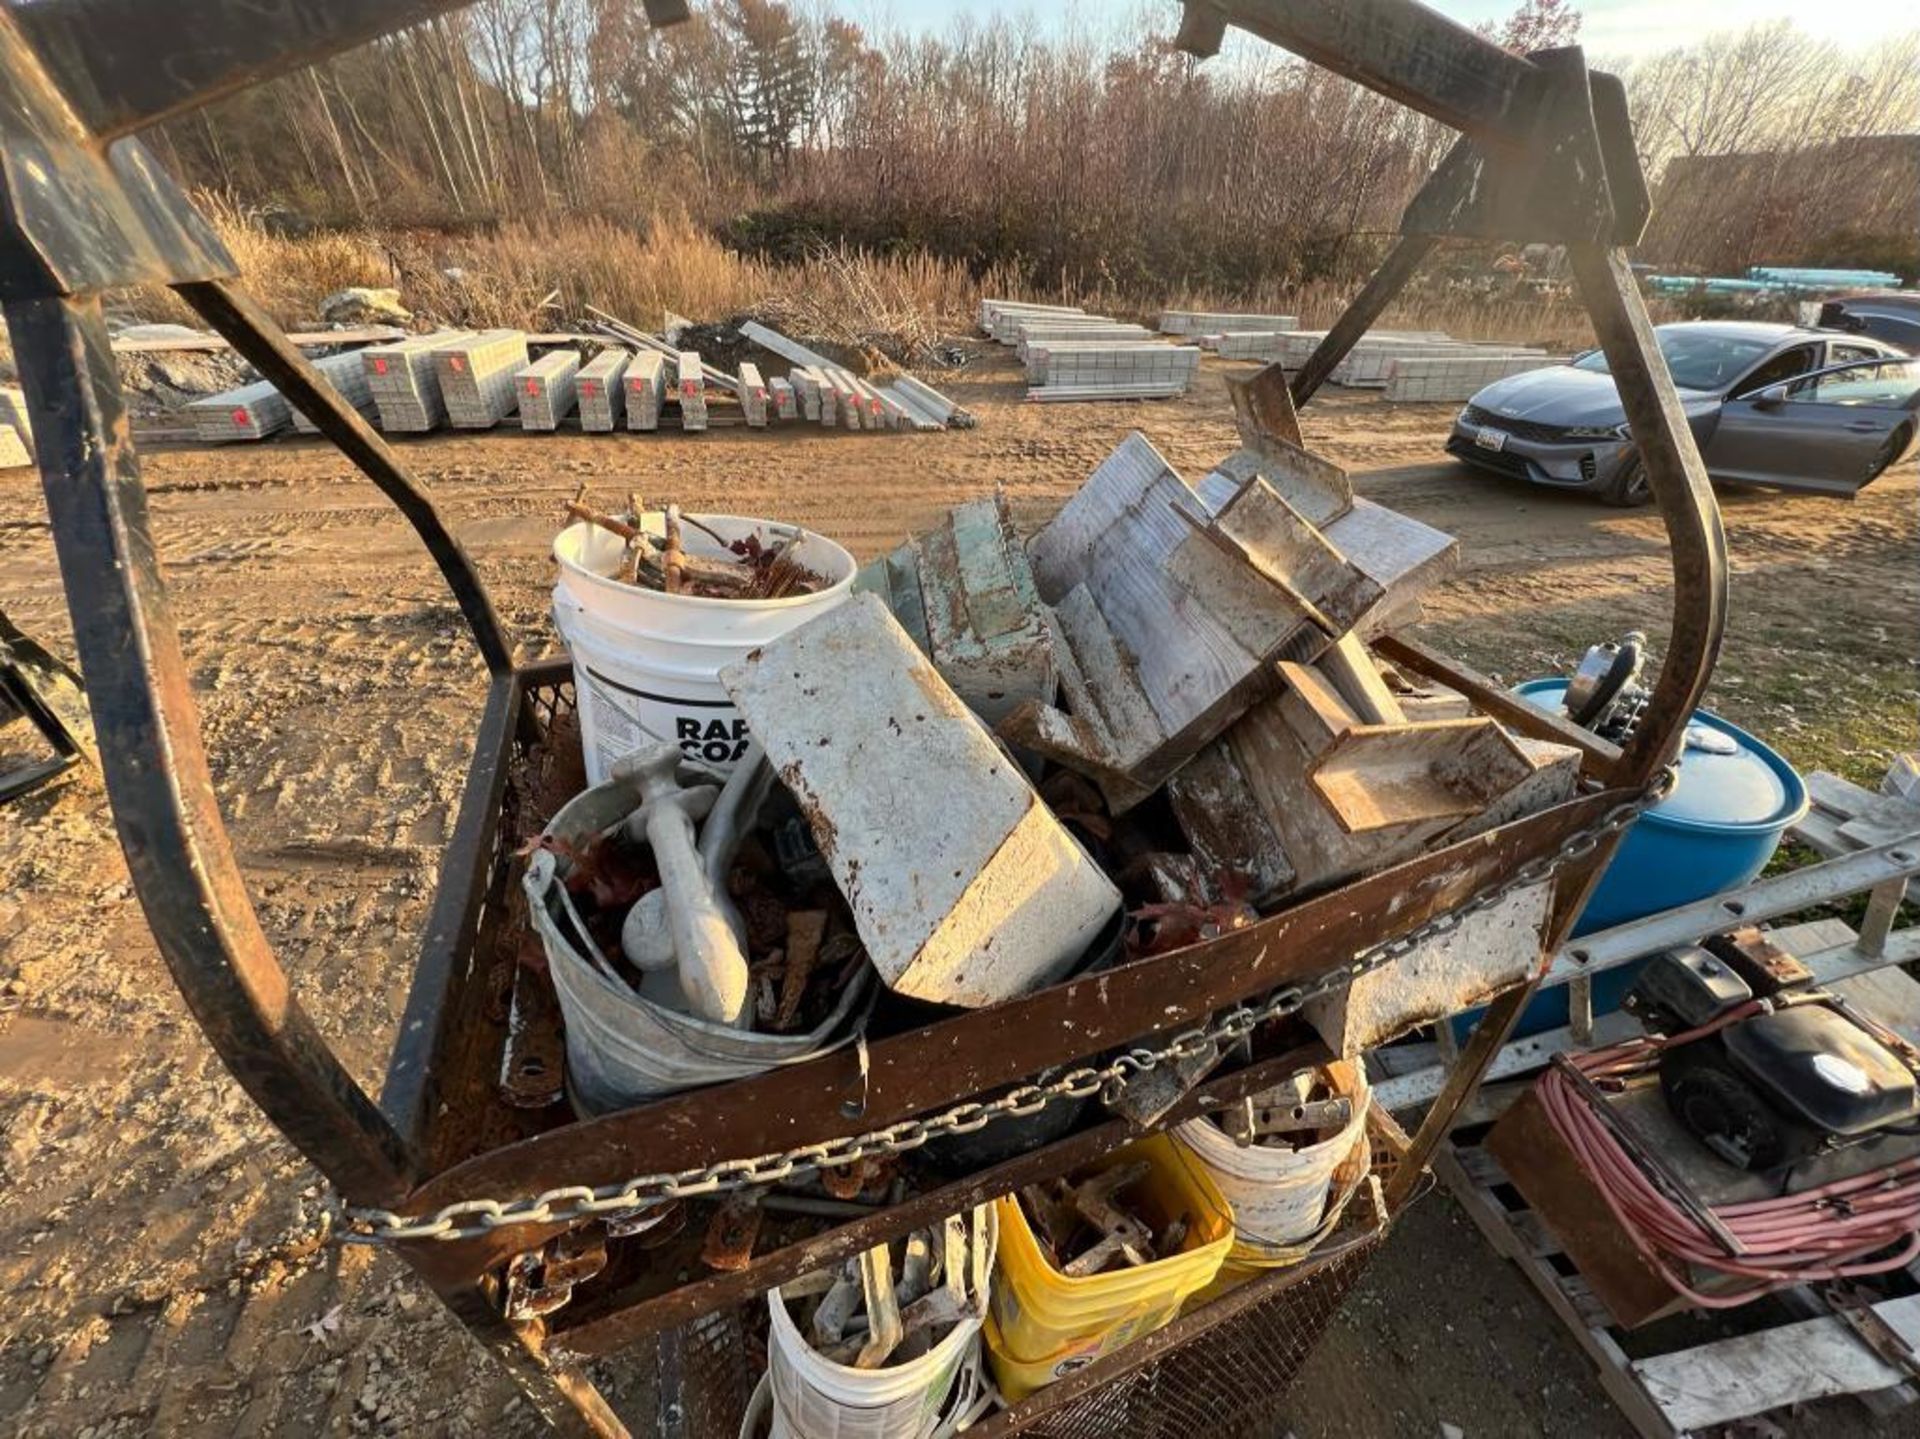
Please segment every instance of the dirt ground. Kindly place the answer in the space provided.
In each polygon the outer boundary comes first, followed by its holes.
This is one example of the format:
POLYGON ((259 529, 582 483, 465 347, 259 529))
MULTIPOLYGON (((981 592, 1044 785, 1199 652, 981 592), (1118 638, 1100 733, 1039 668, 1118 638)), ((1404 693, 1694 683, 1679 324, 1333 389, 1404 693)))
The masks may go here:
MULTIPOLYGON (((526 1409, 396 1262, 316 1242, 319 1182, 213 1060, 160 963, 129 888, 100 784, 90 775, 0 813, 0 1434, 59 1436, 360 1433, 529 1435, 539 1431, 526 1409)), ((152 510, 222 805, 265 928, 304 1003, 363 1084, 377 1090, 468 757, 483 675, 455 611, 407 526, 330 448, 303 442, 153 453, 147 467, 152 510)), ((922 436, 729 430, 700 435, 435 437, 403 448, 480 562, 505 614, 532 651, 548 649, 549 542, 562 498, 584 478, 610 503, 633 491, 693 508, 780 516, 818 529, 871 556, 955 502, 1000 484, 1027 521, 1045 516, 1129 428, 1140 427, 1177 466, 1198 473, 1233 443, 1218 364, 1183 401, 1024 406, 1013 367, 1000 359, 938 382, 982 417, 975 431, 922 436)), ((1744 493, 1725 497, 1735 576, 1734 623, 1712 703, 1773 739, 1803 768, 1828 767, 1873 784, 1893 752, 1913 746, 1920 590, 1913 473, 1885 478, 1854 503, 1744 493)), ((1428 1198, 1398 1230, 1280 1411, 1300 1436, 1626 1434, 1586 1363, 1519 1277, 1442 1197, 1428 1198)), ((1387 405, 1337 393, 1308 412, 1308 435, 1371 495, 1460 536, 1464 568, 1431 607, 1426 634, 1506 679, 1566 668, 1589 641, 1663 624, 1666 567, 1656 519, 1464 472, 1440 455, 1446 408, 1387 405)), ((0 477, 0 605, 49 644, 68 648, 68 626, 37 482, 21 470, 0 477)), ((1857 1409, 1786 1420, 1790 1434, 1864 1432, 1857 1409)), ((0 732, 0 763, 25 744, 18 724, 0 732)))

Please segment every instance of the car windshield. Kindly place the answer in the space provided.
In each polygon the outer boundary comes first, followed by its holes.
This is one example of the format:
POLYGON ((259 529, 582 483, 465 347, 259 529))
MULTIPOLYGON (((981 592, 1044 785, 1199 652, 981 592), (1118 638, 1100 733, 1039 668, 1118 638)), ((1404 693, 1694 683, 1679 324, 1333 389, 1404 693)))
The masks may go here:
MULTIPOLYGON (((1742 338, 1678 328, 1657 328, 1657 339, 1675 384, 1681 388, 1703 391, 1718 391, 1731 383, 1775 346, 1773 341, 1742 338)), ((1596 350, 1574 362, 1574 368, 1597 373, 1609 373, 1605 352, 1596 350)))

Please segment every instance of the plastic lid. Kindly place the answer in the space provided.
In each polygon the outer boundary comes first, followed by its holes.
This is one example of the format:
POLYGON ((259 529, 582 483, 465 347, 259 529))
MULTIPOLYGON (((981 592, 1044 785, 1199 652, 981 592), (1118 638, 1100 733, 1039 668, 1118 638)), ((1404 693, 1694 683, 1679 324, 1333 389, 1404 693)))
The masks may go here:
MULTIPOLYGON (((1695 711, 1679 756, 1680 774, 1676 788, 1651 814, 1663 821, 1704 828, 1775 827, 1791 822, 1807 805, 1805 786, 1784 759, 1758 739, 1708 711, 1695 711)), ((1533 680, 1518 687, 1518 692, 1542 709, 1559 710, 1567 685, 1564 679, 1533 680)))

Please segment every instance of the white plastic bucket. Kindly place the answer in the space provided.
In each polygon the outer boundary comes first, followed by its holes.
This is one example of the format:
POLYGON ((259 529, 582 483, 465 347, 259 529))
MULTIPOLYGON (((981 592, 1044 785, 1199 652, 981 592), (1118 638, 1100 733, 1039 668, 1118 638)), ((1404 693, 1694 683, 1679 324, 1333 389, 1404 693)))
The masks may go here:
MULTIPOLYGON (((757 1033, 716 1024, 651 1002, 608 973, 592 950, 563 882, 567 861, 543 848, 530 855, 523 882, 531 921, 542 942, 565 1021, 568 1089, 579 1109, 589 1115, 608 1113, 686 1089, 759 1074, 779 1066, 801 1063, 846 1042, 863 1026, 874 988, 871 969, 864 966, 847 986, 832 1012, 812 1031, 800 1034, 757 1033)), ((633 794, 624 786, 611 784, 588 789, 563 806, 543 832, 577 844, 617 823, 633 808, 633 794)))
POLYGON ((1178 1124, 1173 1133, 1177 1143, 1195 1158, 1231 1205, 1236 1238, 1235 1255, 1285 1250, 1314 1234, 1322 1225, 1334 1175, 1357 1145, 1366 1143, 1366 1120, 1372 1094, 1358 1065, 1338 1060, 1328 1066, 1336 1092, 1352 1100, 1350 1121, 1330 1139, 1295 1149, 1257 1144, 1242 1148, 1208 1115, 1178 1124))
MULTIPOLYGON (((977 1295, 980 1311, 960 1321, 923 1355, 907 1362, 868 1370, 839 1364, 824 1357, 802 1337, 776 1287, 767 1294, 770 1315, 768 1380, 772 1395, 770 1439, 926 1439, 951 1433, 975 1411, 984 1379, 980 1345, 986 1295, 977 1295)), ((984 1207, 988 1251, 981 1271, 991 1273, 997 1228, 992 1206, 984 1207)))
MULTIPOLYGON (((621 539, 598 526, 581 521, 560 532, 552 548, 561 570, 552 601, 555 626, 573 657, 588 783, 604 783, 615 760, 657 741, 674 740, 688 756, 726 772, 745 754, 747 727, 716 678, 720 671, 754 649, 843 602, 850 593, 857 567, 851 553, 827 538, 807 531, 794 550, 794 558, 829 580, 819 593, 769 600, 732 600, 667 594, 610 580, 624 553, 621 539)), ((758 534, 764 543, 793 531, 779 522, 727 515, 695 516, 730 542, 758 534)), ((721 543, 688 523, 681 534, 688 553, 714 557, 728 554, 721 543)), ((663 536, 664 516, 650 512, 642 521, 647 533, 663 536)))

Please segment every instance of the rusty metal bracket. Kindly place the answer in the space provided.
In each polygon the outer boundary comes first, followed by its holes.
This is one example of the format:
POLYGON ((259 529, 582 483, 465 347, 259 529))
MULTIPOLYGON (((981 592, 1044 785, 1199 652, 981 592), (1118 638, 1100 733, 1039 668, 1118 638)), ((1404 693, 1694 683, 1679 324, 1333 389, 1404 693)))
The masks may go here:
POLYGON ((567 1232, 536 1249, 516 1256, 506 1266, 501 1309, 508 1322, 519 1323, 545 1318, 563 1308, 572 1298, 574 1287, 600 1274, 608 1262, 604 1233, 594 1226, 567 1232))
POLYGON ((66 664, 18 628, 0 610, 0 723, 4 723, 10 710, 24 717, 41 735, 53 752, 51 758, 29 763, 0 774, 0 804, 16 799, 58 778, 83 761, 98 764, 91 719, 79 676, 66 664))

